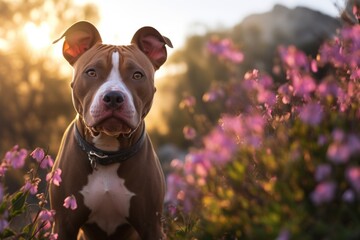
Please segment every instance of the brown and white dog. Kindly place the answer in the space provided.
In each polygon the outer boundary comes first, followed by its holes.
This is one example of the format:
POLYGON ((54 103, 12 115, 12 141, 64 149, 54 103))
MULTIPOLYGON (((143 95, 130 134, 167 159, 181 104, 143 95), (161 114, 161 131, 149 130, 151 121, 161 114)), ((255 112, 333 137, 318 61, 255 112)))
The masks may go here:
POLYGON ((60 186, 51 186, 50 193, 51 208, 56 210, 53 232, 58 234, 59 240, 70 240, 79 238, 100 240, 111 239, 164 239, 161 220, 165 188, 163 172, 148 135, 145 129, 144 118, 150 110, 156 89, 154 85, 154 73, 167 59, 166 45, 172 47, 170 40, 151 27, 144 27, 138 30, 133 37, 131 44, 126 46, 104 45, 97 29, 89 22, 82 21, 76 23, 66 30, 59 40, 64 37, 63 56, 74 68, 73 79, 71 83, 73 103, 78 115, 69 126, 64 135, 54 167, 62 170, 62 182, 60 186), (74 210, 67 209, 63 206, 65 197, 74 195, 79 206, 74 210))

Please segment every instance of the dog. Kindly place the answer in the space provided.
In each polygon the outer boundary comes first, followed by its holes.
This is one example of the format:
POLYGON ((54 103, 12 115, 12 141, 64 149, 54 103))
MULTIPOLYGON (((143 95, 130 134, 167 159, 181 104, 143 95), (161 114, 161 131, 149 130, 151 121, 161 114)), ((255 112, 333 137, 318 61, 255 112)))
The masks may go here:
POLYGON ((144 118, 150 110, 155 92, 154 77, 155 72, 167 59, 166 45, 172 47, 172 42, 152 27, 143 27, 134 34, 130 45, 108 45, 102 44, 101 36, 95 26, 83 20, 72 25, 55 43, 64 37, 63 56, 74 69, 71 85, 73 105, 78 114, 65 131, 53 169, 61 168, 61 186, 50 185, 50 207, 56 211, 53 229, 60 240, 85 239, 103 240, 108 239, 136 239, 150 240, 166 238, 162 228, 162 212, 165 190, 164 174, 145 128, 144 118), (69 196, 75 196, 78 207, 74 210, 63 207, 64 199, 69 196))

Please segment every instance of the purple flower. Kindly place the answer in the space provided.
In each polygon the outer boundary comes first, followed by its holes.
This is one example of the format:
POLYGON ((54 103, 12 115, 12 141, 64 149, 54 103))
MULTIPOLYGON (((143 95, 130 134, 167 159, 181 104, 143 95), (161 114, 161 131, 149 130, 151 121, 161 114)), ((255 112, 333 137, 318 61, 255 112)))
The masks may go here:
POLYGON ((333 143, 330 144, 327 151, 327 157, 332 161, 335 163, 346 163, 352 155, 353 155, 360 152, 360 140, 356 135, 352 134, 347 135, 341 130, 337 129, 335 130, 334 130, 332 134, 333 138, 333 143))
POLYGON ((57 240, 58 238, 58 234, 56 233, 48 233, 50 232, 46 233, 45 232, 44 236, 46 239, 51 240, 57 240))
POLYGON ((282 97, 282 102, 285 104, 289 104, 291 101, 291 97, 293 94, 293 90, 294 92, 293 86, 287 83, 282 85, 278 88, 278 92, 282 97))
POLYGON ((293 74, 292 78, 292 82, 294 89, 294 94, 301 97, 306 96, 307 96, 316 89, 317 86, 314 79, 308 75, 302 76, 299 75, 301 74, 293 74))
POLYGON ((42 160, 40 164, 40 167, 43 169, 45 169, 49 167, 50 169, 53 165, 53 160, 51 156, 50 155, 46 155, 42 160))
POLYGON ((322 164, 318 166, 317 167, 315 173, 315 178, 318 182, 326 180, 330 175, 332 170, 330 165, 328 164, 322 164))
POLYGON ((36 178, 32 180, 28 179, 26 180, 25 184, 22 188, 22 191, 25 192, 30 192, 30 194, 35 195, 38 191, 38 184, 39 184, 41 180, 40 178, 36 178))
POLYGON ((174 173, 167 175, 167 191, 165 197, 165 202, 176 203, 179 199, 179 195, 178 197, 179 192, 184 190, 186 188, 186 184, 183 178, 179 175, 175 173, 174 173))
POLYGON ((321 97, 325 98, 329 96, 337 97, 339 95, 339 91, 341 91, 341 90, 336 82, 330 81, 322 81, 318 86, 317 91, 320 96, 321 97))
POLYGON ((6 219, 0 218, 0 232, 3 232, 5 229, 9 227, 9 223, 6 219))
POLYGON ((60 170, 62 169, 58 168, 53 171, 47 174, 46 179, 49 183, 53 183, 54 185, 59 186, 61 181, 62 181, 61 176, 62 171, 60 170))
POLYGON ((336 188, 336 184, 332 182, 322 182, 317 185, 315 189, 311 194, 311 199, 315 205, 319 205, 323 203, 327 203, 332 201, 334 197, 336 188))
POLYGON ((246 131, 244 125, 242 121, 242 117, 241 115, 237 116, 224 115, 220 120, 222 128, 227 132, 231 132, 235 134, 238 137, 243 137, 246 131))
POLYGON ((272 92, 267 90, 263 90, 258 92, 257 99, 259 103, 265 103, 269 105, 269 106, 273 106, 276 102, 276 95, 272 92))
POLYGON ((346 163, 348 160, 350 156, 350 149, 346 144, 335 142, 336 143, 332 143, 328 148, 327 152, 327 156, 332 162, 337 163, 346 163))
POLYGON ((15 145, 10 151, 6 152, 4 159, 5 162, 10 165, 15 169, 21 168, 24 166, 26 157, 27 157, 28 151, 25 149, 19 149, 18 145, 15 145))
POLYGON ((70 208, 71 210, 75 210, 77 207, 77 203, 76 199, 74 195, 70 195, 72 196, 67 196, 69 197, 65 198, 63 206, 66 208, 70 208))
POLYGON ((351 168, 347 169, 346 174, 347 178, 351 185, 355 190, 356 192, 360 193, 360 167, 349 167, 351 168))
POLYGON ((281 46, 279 47, 279 51, 281 59, 286 66, 292 69, 296 69, 303 68, 308 69, 309 66, 307 57, 303 52, 299 50, 294 46, 293 45, 288 47, 281 46))
POLYGON ((230 39, 223 39, 221 40, 217 38, 213 38, 207 45, 207 48, 209 52, 213 54, 218 56, 218 57, 223 59, 228 60, 234 63, 241 63, 244 59, 244 54, 236 49, 233 43, 230 39))
POLYGON ((285 229, 284 230, 283 229, 277 237, 276 240, 289 240, 290 238, 290 234, 289 230, 285 229))
POLYGON ((305 123, 310 124, 308 125, 314 126, 318 125, 321 121, 323 117, 323 109, 321 105, 317 103, 310 103, 304 106, 299 109, 299 116, 301 120, 305 123))
POLYGON ((52 223, 54 220, 55 210, 42 210, 39 214, 39 221, 41 222, 40 226, 45 230, 47 230, 51 228, 52 223))
POLYGON ((345 202, 351 203, 352 202, 355 200, 355 196, 354 192, 350 189, 349 189, 345 191, 342 196, 342 200, 345 202))
POLYGON ((44 158, 45 157, 45 153, 43 149, 38 147, 29 155, 33 158, 38 162, 40 163, 44 158))
POLYGON ((212 160, 214 162, 224 164, 231 160, 233 154, 236 148, 236 142, 230 137, 220 128, 216 128, 206 136, 203 140, 205 147, 204 151, 205 150, 212 160))
POLYGON ((2 184, 0 184, 0 203, 1 205, 4 195, 4 188, 2 184))

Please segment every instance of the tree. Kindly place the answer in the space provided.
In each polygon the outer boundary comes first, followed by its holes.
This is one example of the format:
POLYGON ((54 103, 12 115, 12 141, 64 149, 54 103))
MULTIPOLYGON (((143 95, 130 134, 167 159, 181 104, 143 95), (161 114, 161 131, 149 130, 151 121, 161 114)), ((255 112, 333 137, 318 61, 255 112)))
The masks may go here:
POLYGON ((17 144, 27 148, 33 148, 37 146, 42 146, 53 154, 57 151, 63 131, 74 116, 69 86, 70 72, 65 74, 61 72, 61 67, 65 62, 54 57, 52 53, 53 46, 49 43, 44 42, 41 37, 47 37, 52 40, 60 36, 67 26, 76 21, 86 19, 92 21, 97 21, 98 17, 97 9, 92 5, 85 5, 77 6, 70 0, 60 0, 10 1, 2 0, 0 4, 0 19, 1 23, 0 30, 0 107, 1 111, 0 120, 0 153, 17 144), (29 39, 34 40, 31 35, 36 33, 30 31, 45 27, 48 31, 49 36, 41 35, 38 40, 47 45, 36 48, 31 48, 29 39))

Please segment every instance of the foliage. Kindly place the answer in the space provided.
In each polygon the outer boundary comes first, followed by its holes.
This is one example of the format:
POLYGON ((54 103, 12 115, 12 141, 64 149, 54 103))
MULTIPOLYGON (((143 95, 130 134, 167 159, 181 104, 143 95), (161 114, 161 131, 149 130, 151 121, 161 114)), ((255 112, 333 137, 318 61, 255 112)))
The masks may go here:
POLYGON ((62 72, 62 63, 56 59, 52 53, 53 47, 50 41, 58 38, 68 24, 85 19, 96 21, 97 17, 97 9, 91 5, 79 6, 68 0, 63 1, 53 0, 46 1, 40 0, 27 1, 23 0, 15 1, 0 1, 0 19, 1 23, 0 30, 0 107, 3 113, 0 117, 1 136, 0 149, 2 153, 15 144, 32 148, 36 146, 48 147, 50 152, 54 154, 61 139, 62 134, 68 123, 74 115, 71 99, 69 83, 70 76, 62 72), (43 44, 37 48, 32 47, 29 40, 37 41, 43 44), (42 34, 36 38, 36 29, 43 29, 45 35, 42 34))
MULTIPOLYGON (((213 106, 220 106, 222 113, 217 123, 210 132, 204 135, 200 134, 197 128, 189 125, 184 128, 185 138, 193 140, 194 144, 201 147, 190 148, 184 162, 174 159, 171 164, 173 171, 167 178, 168 191, 166 198, 168 202, 168 238, 173 239, 345 239, 358 239, 360 235, 360 127, 358 123, 360 119, 360 25, 342 28, 339 35, 321 46, 315 60, 293 46, 280 46, 278 50, 281 63, 276 67, 279 76, 286 76, 285 84, 275 83, 271 77, 256 70, 247 72, 243 78, 233 78, 225 84, 216 84, 203 97, 203 103, 213 106), (325 76, 319 78, 318 69, 330 69, 325 76)), ((240 59, 227 56, 240 56, 238 51, 229 44, 224 45, 224 40, 209 41, 208 50, 222 61, 236 65, 240 59)), ((182 106, 194 117, 193 126, 198 125, 198 118, 195 109, 197 103, 191 96, 184 99, 182 106)))
MULTIPOLYGON (((28 154, 27 149, 21 149, 16 145, 6 153, 1 163, 0 168, 0 239, 20 239, 28 240, 32 239, 37 240, 46 239, 53 240, 57 239, 57 234, 50 233, 54 219, 55 211, 48 208, 48 193, 49 185, 52 184, 59 186, 61 182, 61 169, 51 169, 53 165, 53 160, 51 156, 45 153, 44 149, 37 148, 30 154, 32 167, 24 177, 25 181, 24 185, 17 191, 11 194, 6 192, 4 181, 5 174, 12 169, 20 169, 24 167, 28 154), (42 192, 38 191, 41 180, 38 173, 41 168, 49 171, 46 176, 46 189, 42 192), (31 204, 29 200, 31 196, 36 196, 38 204, 31 204)), ((64 201, 64 207, 69 208, 73 210, 77 208, 76 199, 72 196, 68 196, 64 201)))

